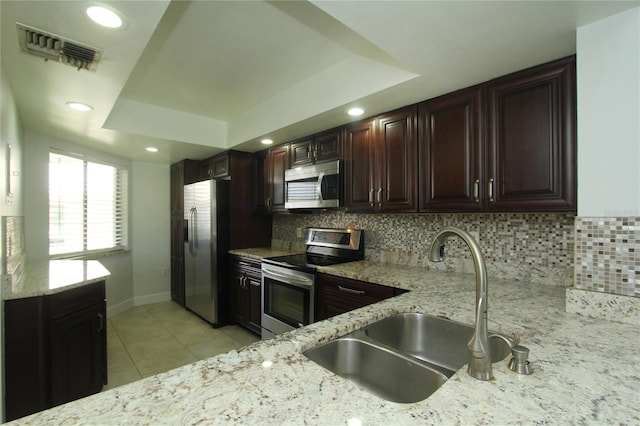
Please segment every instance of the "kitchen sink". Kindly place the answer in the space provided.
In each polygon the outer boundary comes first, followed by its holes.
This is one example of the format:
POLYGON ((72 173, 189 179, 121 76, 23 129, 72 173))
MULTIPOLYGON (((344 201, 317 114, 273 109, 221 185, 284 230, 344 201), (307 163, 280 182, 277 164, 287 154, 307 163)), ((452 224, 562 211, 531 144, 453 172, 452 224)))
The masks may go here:
MULTIPOLYGON (((366 390, 386 400, 401 403, 409 403, 421 401, 433 393, 450 377, 467 363, 469 358, 467 345, 474 331, 472 326, 429 315, 416 313, 397 314, 338 338, 305 351, 304 355, 311 360, 338 375, 357 384, 366 390)), ((511 354, 510 347, 503 338, 489 338, 492 362, 501 361, 511 354)))
MULTIPOLYGON (((429 315, 414 313, 407 313, 394 315, 370 325, 363 329, 364 334, 369 338, 383 345, 422 360, 456 371, 468 363, 468 356, 467 345, 474 332, 474 327, 453 321, 429 315)), ((489 342, 492 363, 499 362, 511 354, 509 346, 501 339, 491 338, 489 342)))
POLYGON ((418 361, 373 344, 355 338, 338 338, 304 352, 308 358, 338 375, 359 385, 374 394, 388 401, 403 403, 410 403, 420 401, 426 398, 438 389, 448 379, 444 374, 428 367, 418 361))

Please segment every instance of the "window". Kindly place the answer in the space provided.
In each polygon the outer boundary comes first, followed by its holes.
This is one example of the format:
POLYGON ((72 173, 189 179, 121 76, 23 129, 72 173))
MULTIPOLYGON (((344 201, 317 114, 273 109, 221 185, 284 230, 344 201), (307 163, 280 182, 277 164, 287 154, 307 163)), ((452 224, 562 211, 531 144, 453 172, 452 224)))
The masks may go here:
POLYGON ((53 257, 66 257, 122 250, 127 248, 127 170, 117 166, 90 161, 83 158, 51 152, 49 156, 49 254, 53 257))

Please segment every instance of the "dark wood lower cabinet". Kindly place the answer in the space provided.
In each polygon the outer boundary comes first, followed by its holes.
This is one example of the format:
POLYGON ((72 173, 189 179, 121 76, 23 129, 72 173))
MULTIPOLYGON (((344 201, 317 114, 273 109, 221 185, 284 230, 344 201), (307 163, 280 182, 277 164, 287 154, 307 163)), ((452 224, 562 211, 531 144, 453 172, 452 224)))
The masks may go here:
POLYGON ((317 300, 316 321, 324 320, 333 316, 375 303, 394 296, 404 291, 381 285, 340 277, 324 274, 318 274, 317 279, 317 300))
POLYGON ((231 256, 231 275, 230 279, 231 297, 231 319, 251 331, 259 335, 261 334, 261 262, 257 260, 253 259, 235 256, 231 256))
POLYGON ((107 381, 105 283, 102 281, 52 295, 5 301, 5 401, 6 417, 8 421, 99 392, 107 381))

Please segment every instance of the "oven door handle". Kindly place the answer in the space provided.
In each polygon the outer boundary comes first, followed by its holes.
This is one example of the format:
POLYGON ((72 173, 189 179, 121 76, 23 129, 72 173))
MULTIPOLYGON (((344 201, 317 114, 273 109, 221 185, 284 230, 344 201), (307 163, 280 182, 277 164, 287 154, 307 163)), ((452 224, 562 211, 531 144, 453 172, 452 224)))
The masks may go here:
POLYGON ((313 286, 314 280, 302 277, 292 276, 291 275, 274 272, 272 271, 262 270, 263 275, 268 278, 276 280, 284 281, 286 283, 300 286, 309 287, 313 286))

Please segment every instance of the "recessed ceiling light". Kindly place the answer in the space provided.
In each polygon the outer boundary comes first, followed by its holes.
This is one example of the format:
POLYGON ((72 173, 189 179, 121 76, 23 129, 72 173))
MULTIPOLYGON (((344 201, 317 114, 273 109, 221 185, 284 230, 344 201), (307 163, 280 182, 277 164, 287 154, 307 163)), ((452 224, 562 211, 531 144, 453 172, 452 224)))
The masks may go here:
POLYGON ((148 147, 147 146, 146 151, 154 153, 160 151, 157 148, 153 147, 148 147))
POLYGON ((89 7, 85 10, 88 17, 98 24, 105 27, 112 28, 118 28, 123 27, 124 21, 120 14, 114 10, 103 6, 94 5, 89 7))
POLYGON ((66 106, 71 109, 77 111, 83 112, 87 112, 93 110, 93 109, 94 108, 89 105, 83 103, 77 102, 66 102, 66 106))
POLYGON ((364 112, 363 108, 355 107, 348 110, 348 114, 352 116, 359 116, 363 114, 364 112))
POLYGON ((273 143, 274 142, 270 139, 265 139, 261 140, 261 143, 265 145, 269 145, 273 143))

